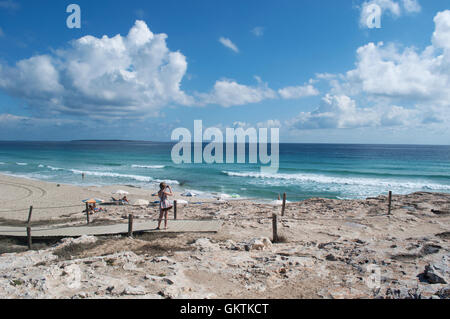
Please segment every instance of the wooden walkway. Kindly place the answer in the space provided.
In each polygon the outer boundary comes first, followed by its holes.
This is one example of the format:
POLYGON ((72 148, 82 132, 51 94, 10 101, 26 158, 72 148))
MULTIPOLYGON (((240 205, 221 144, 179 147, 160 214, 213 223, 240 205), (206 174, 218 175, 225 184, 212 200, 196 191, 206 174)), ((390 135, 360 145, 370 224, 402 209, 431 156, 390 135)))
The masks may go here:
MULTIPOLYGON (((58 228, 56 227, 32 227, 31 234, 33 238, 67 237, 80 237, 84 235, 90 235, 94 236, 105 235, 111 235, 128 234, 128 224, 117 224, 115 225, 93 226, 65 227, 58 228)), ((201 220, 172 220, 168 222, 168 230, 155 230, 157 223, 156 221, 142 222, 135 222, 133 226, 133 233, 141 232, 180 233, 193 232, 197 233, 210 232, 218 232, 222 224, 220 221, 214 220, 209 220, 205 221, 201 220)), ((26 227, 0 226, 0 236, 13 237, 27 237, 26 227)), ((163 222, 162 227, 165 226, 163 222)))

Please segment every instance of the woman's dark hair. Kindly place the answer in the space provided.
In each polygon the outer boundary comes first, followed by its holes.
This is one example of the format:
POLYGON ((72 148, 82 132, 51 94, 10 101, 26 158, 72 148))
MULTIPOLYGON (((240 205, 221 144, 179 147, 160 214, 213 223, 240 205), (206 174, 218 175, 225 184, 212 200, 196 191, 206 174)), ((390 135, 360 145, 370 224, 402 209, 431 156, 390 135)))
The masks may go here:
POLYGON ((162 190, 166 188, 168 186, 163 182, 161 183, 160 184, 160 189, 162 190))

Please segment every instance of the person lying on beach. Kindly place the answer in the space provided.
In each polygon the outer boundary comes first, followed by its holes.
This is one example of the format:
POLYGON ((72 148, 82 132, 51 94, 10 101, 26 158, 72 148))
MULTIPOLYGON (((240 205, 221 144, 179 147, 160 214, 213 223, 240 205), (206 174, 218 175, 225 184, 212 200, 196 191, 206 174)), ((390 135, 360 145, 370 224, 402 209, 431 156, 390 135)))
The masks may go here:
POLYGON ((161 223, 164 215, 165 219, 165 229, 167 229, 168 214, 169 210, 173 207, 169 200, 168 201, 168 196, 172 196, 174 195, 171 187, 165 184, 166 183, 161 183, 160 186, 160 191, 158 192, 158 196, 160 200, 160 213, 157 230, 160 230, 161 223))
POLYGON ((122 199, 123 202, 129 203, 129 199, 128 201, 127 196, 124 196, 122 199))

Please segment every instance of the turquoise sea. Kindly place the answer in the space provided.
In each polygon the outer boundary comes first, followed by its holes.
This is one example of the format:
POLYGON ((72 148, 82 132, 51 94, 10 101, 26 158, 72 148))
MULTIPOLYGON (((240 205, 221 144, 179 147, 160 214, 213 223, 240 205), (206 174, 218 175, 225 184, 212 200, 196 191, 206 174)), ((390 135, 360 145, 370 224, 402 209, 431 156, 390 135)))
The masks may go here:
POLYGON ((384 145, 280 144, 280 168, 277 174, 264 174, 260 172, 260 166, 253 164, 174 164, 171 159, 172 143, 137 142, 127 141, 75 141, 71 142, 0 142, 0 173, 15 176, 53 182, 80 185, 103 185, 114 184, 131 185, 155 190, 159 181, 167 181, 173 185, 175 189, 201 192, 205 195, 216 193, 237 194, 243 197, 272 200, 285 191, 292 202, 314 197, 339 198, 363 198, 385 194, 390 190, 397 194, 405 194, 417 191, 441 192, 450 193, 450 146, 384 145), (82 180, 81 175, 84 171, 86 178, 82 180))

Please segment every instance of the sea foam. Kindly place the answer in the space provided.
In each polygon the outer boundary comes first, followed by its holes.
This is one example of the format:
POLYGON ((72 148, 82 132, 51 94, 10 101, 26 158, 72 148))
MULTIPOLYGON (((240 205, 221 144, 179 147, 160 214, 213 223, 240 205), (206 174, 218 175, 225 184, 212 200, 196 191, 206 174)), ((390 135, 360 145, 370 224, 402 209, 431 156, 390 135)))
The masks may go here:
POLYGON ((424 181, 406 181, 383 179, 352 177, 337 177, 314 174, 306 174, 302 173, 296 174, 284 174, 280 173, 276 174, 253 172, 235 172, 223 171, 224 174, 233 177, 242 177, 262 179, 268 179, 282 181, 287 181, 288 183, 295 184, 315 183, 320 184, 350 185, 362 186, 381 187, 390 188, 388 187, 413 189, 434 190, 450 190, 450 185, 431 183, 424 181))
POLYGON ((162 169, 166 167, 163 165, 133 165, 130 167, 134 168, 138 168, 155 169, 162 169))

